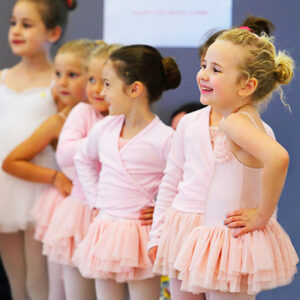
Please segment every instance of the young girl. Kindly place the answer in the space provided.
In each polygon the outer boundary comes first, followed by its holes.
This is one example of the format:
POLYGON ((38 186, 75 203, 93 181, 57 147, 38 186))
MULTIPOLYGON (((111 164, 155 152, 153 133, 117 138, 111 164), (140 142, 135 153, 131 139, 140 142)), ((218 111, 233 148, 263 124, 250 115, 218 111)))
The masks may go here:
MULTIPOLYGON (((9 34, 9 42, 13 53, 21 57, 21 61, 15 66, 0 73, 0 126, 1 138, 0 157, 1 163, 10 151, 29 136, 43 121, 56 112, 56 106, 51 91, 51 83, 54 78, 53 66, 49 58, 50 45, 59 39, 66 25, 68 10, 73 8, 73 4, 59 0, 52 1, 18 0, 13 9, 9 34)), ((43 299, 47 297, 45 260, 40 255, 41 250, 40 244, 33 241, 33 219, 30 212, 43 186, 17 179, 6 174, 1 169, 0 174, 1 189, 0 206, 0 253, 8 276, 14 299, 43 299)), ((52 152, 49 148, 34 159, 40 165, 53 165, 55 160, 52 152)))
MULTIPOLYGON (((47 119, 29 138, 11 152, 5 160, 3 164, 3 169, 10 174, 29 181, 45 183, 53 183, 54 187, 50 187, 43 192, 35 206, 34 211, 36 221, 35 238, 42 241, 53 214, 64 198, 70 193, 72 186, 71 181, 60 171, 56 169, 43 167, 31 162, 34 157, 40 153, 51 144, 56 144, 61 130, 66 118, 74 105, 81 101, 86 101, 86 96, 85 89, 88 77, 87 70, 87 61, 90 53, 95 47, 95 42, 88 40, 74 40, 66 43, 59 49, 55 58, 55 66, 56 80, 55 89, 65 107, 63 110, 47 119)), ((49 285, 49 294, 48 299, 62 299, 63 289, 58 289, 61 282, 58 267, 53 263, 48 263, 49 285)))
POLYGON ((225 116, 220 123, 222 134, 215 139, 214 146, 217 161, 207 196, 207 202, 203 224, 195 229, 186 240, 174 265, 180 272, 179 278, 182 279, 182 288, 195 293, 206 289, 209 300, 226 299, 255 299, 255 294, 264 289, 268 289, 287 284, 292 280, 299 259, 287 235, 272 216, 274 212, 283 187, 287 171, 289 158, 285 149, 273 139, 268 136, 262 123, 257 108, 259 104, 265 103, 275 89, 279 88, 281 84, 288 84, 293 76, 293 60, 283 52, 276 53, 274 46, 266 36, 258 36, 244 29, 233 29, 223 33, 209 48, 197 77, 197 82, 201 92, 201 103, 213 106, 225 116))
POLYGON ((109 104, 109 111, 110 115, 96 125, 75 158, 75 164, 88 199, 100 212, 90 227, 87 236, 78 247, 74 257, 74 262, 79 268, 83 276, 96 278, 96 290, 98 299, 124 299, 125 284, 128 283, 131 300, 142 299, 158 299, 160 291, 159 277, 155 277, 152 271, 152 264, 147 255, 147 246, 149 226, 141 226, 141 222, 138 218, 142 208, 154 206, 154 201, 163 172, 172 135, 172 129, 163 124, 151 111, 149 105, 154 101, 158 100, 164 90, 175 88, 180 84, 180 73, 176 64, 172 58, 162 58, 159 52, 153 47, 142 45, 134 45, 121 48, 112 54, 104 67, 102 75, 104 83, 104 87, 101 95, 109 104), (100 173, 96 167, 99 160, 101 165, 100 173))
MULTIPOLYGON (((81 300, 96 299, 94 281, 82 277, 71 261, 71 259, 78 243, 85 237, 89 226, 93 219, 93 212, 83 193, 81 185, 75 171, 73 182, 73 188, 69 197, 67 197, 59 208, 55 210, 54 215, 44 239, 44 247, 43 251, 48 257, 52 261, 63 265, 64 288, 66 293, 66 299, 81 300)), ((101 73, 104 62, 113 51, 120 47, 116 45, 109 45, 102 44, 97 47, 90 56, 88 66, 88 82, 86 88, 86 92, 89 103, 81 103, 76 106, 69 116, 60 135, 57 151, 57 158, 60 166, 64 169, 74 168, 74 163, 73 159, 78 149, 95 123, 102 119, 108 112, 108 104, 100 94, 102 87, 102 82, 101 73)))
MULTIPOLYGON (((178 271, 173 267, 178 254, 187 237, 193 229, 202 224, 203 216, 205 210, 207 193, 217 159, 215 158, 213 153, 219 150, 217 145, 213 151, 214 140, 220 133, 218 127, 222 114, 216 109, 210 106, 193 113, 188 114, 181 119, 175 134, 167 164, 164 177, 160 186, 156 204, 153 225, 150 233, 149 252, 150 257, 154 262, 154 271, 161 274, 170 276, 170 287, 172 299, 179 300, 203 299, 204 295, 201 294, 195 295, 180 290, 181 283, 178 279, 178 271)), ((217 38, 216 34, 203 45, 204 54, 208 47, 217 38)), ((269 135, 274 137, 272 130, 268 125, 264 124, 269 135)), ((258 21, 262 32, 266 27, 259 18, 258 21)), ((253 25, 257 23, 252 22, 253 25)))

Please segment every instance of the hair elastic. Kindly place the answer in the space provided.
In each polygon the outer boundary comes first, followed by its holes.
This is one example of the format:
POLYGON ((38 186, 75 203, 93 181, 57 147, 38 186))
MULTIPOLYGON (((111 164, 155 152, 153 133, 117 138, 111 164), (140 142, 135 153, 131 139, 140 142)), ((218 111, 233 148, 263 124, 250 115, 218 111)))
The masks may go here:
POLYGON ((242 29, 244 29, 248 31, 252 32, 251 28, 250 28, 247 26, 241 26, 237 28, 242 29))

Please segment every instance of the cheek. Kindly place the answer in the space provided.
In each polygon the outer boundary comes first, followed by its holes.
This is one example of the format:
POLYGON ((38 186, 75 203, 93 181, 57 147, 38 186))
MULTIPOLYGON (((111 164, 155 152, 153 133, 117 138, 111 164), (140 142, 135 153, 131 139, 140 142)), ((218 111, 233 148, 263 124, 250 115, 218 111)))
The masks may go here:
POLYGON ((201 75, 201 71, 200 69, 196 76, 196 81, 199 87, 200 83, 201 75))

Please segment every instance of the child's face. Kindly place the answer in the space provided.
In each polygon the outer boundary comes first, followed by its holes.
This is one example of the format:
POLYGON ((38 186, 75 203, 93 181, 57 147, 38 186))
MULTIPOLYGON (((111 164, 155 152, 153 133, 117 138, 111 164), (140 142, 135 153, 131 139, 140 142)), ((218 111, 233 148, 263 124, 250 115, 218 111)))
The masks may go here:
POLYGON ((87 72, 85 65, 82 63, 82 59, 78 55, 68 52, 57 54, 55 58, 56 90, 57 90, 60 98, 65 104, 73 104, 77 102, 86 100, 86 94, 87 72))
POLYGON ((46 29, 39 12, 36 4, 29 1, 18 1, 14 6, 11 18, 9 31, 8 36, 10 46, 14 54, 20 56, 33 56, 49 49, 50 46, 51 30, 46 29))
POLYGON ((202 104, 210 105, 219 109, 222 111, 229 111, 233 105, 234 106, 239 98, 239 91, 242 85, 242 80, 239 80, 240 76, 240 72, 238 68, 238 63, 244 58, 244 49, 227 41, 217 41, 209 47, 205 56, 202 62, 202 66, 196 78, 201 94, 200 100, 202 104))
POLYGON ((127 114, 131 110, 133 103, 132 99, 129 97, 128 90, 129 87, 125 85, 123 81, 116 72, 112 62, 109 59, 104 66, 102 74, 103 82, 103 88, 101 94, 104 98, 109 104, 109 114, 112 115, 127 114))
POLYGON ((108 104, 102 96, 100 96, 103 87, 102 72, 105 60, 104 58, 92 58, 89 63, 88 70, 88 80, 86 88, 86 92, 87 94, 88 100, 93 106, 95 110, 102 112, 108 112, 108 104))

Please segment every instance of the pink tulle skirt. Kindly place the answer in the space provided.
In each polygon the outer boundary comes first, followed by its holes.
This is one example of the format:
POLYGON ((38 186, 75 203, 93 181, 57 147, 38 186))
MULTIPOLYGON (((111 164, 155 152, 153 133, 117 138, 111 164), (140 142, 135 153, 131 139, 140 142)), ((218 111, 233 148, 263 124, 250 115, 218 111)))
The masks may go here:
POLYGON ((48 256, 48 260, 58 263, 73 266, 72 259, 74 252, 78 245, 84 238, 93 219, 93 215, 92 211, 87 203, 72 197, 67 197, 55 212, 55 213, 49 226, 43 241, 43 254, 48 256))
POLYGON ((32 215, 34 216, 35 222, 35 230, 34 237, 36 240, 43 241, 46 232, 54 214, 56 210, 61 204, 65 198, 61 195, 55 187, 50 187, 43 191, 39 199, 36 203, 32 211, 32 215))
POLYGON ((236 293, 242 292, 254 295, 265 289, 270 289, 290 283, 295 273, 297 272, 296 265, 298 261, 298 257, 292 244, 288 236, 275 219, 271 219, 267 225, 261 229, 253 231, 244 235, 237 239, 232 236, 232 230, 222 225, 210 227, 200 226, 193 231, 182 248, 175 263, 175 267, 180 271, 179 277, 182 281, 181 288, 189 292, 198 293, 205 289, 236 293))
POLYGON ((147 246, 149 238, 149 233, 151 226, 143 226, 139 220, 135 219, 124 219, 116 218, 100 212, 99 216, 93 222, 86 237, 79 246, 74 255, 73 261, 84 277, 100 279, 112 279, 118 282, 126 282, 132 280, 140 280, 153 277, 155 276, 152 270, 153 266, 148 256, 147 246))
POLYGON ((153 271, 156 273, 168 276, 171 278, 178 278, 179 272, 174 269, 174 264, 181 248, 184 242, 189 235, 196 227, 201 225, 203 219, 203 215, 192 213, 182 212, 177 210, 171 207, 166 214, 162 230, 153 271))

